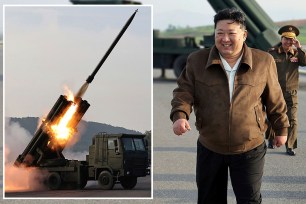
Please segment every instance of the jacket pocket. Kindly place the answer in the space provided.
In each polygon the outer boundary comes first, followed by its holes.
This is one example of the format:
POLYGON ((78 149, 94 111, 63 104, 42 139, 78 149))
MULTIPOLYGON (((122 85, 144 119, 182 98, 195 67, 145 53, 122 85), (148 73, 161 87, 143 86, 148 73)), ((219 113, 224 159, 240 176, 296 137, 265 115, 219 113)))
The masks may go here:
POLYGON ((258 106, 257 104, 254 108, 256 117, 256 120, 259 127, 262 132, 265 131, 265 123, 264 125, 265 121, 265 118, 263 116, 262 111, 260 111, 258 106))

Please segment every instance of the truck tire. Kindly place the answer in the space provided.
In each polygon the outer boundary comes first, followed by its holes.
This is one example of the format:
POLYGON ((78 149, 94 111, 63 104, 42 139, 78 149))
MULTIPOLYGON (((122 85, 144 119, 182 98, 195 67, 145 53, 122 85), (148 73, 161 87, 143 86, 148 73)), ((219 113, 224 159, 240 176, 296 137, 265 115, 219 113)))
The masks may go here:
POLYGON ((179 77, 184 68, 185 68, 187 59, 187 55, 181 55, 177 57, 174 62, 173 65, 174 72, 176 77, 179 77))
POLYGON ((99 184, 103 190, 108 190, 112 189, 114 185, 114 181, 113 177, 109 171, 103 171, 99 174, 98 181, 99 184))
POLYGON ((120 182, 123 188, 126 189, 132 189, 136 186, 137 182, 137 177, 121 177, 120 180, 120 182))
POLYGON ((60 173, 55 172, 51 172, 48 176, 47 181, 47 185, 49 189, 54 190, 58 190, 61 186, 61 182, 62 184, 61 178, 59 174, 60 173))

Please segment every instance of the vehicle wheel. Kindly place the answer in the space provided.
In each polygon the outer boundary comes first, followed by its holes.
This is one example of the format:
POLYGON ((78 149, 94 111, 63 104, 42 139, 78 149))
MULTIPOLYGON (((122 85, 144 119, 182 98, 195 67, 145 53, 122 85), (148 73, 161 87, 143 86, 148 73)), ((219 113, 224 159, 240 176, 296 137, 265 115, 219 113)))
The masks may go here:
POLYGON ((132 189, 136 186, 137 182, 137 177, 121 177, 120 180, 120 182, 123 188, 126 189, 132 189))
POLYGON ((49 174, 47 180, 47 186, 50 188, 48 189, 54 190, 58 190, 61 186, 61 182, 62 184, 61 178, 59 174, 60 173, 54 172, 53 172, 49 174))
POLYGON ((98 182, 102 189, 104 190, 108 190, 112 189, 114 185, 114 181, 113 177, 109 171, 102 171, 99 176, 98 178, 98 182))
POLYGON ((184 68, 185 68, 187 59, 187 55, 181 55, 177 57, 174 62, 173 66, 174 72, 176 77, 179 77, 184 68))

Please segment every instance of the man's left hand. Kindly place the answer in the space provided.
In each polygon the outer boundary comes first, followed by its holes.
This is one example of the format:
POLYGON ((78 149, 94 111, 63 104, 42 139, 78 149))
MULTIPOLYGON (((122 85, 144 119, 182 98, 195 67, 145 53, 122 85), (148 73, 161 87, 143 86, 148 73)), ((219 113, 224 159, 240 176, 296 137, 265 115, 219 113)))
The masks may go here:
POLYGON ((279 147, 285 144, 287 140, 287 136, 276 136, 273 141, 273 146, 279 147))

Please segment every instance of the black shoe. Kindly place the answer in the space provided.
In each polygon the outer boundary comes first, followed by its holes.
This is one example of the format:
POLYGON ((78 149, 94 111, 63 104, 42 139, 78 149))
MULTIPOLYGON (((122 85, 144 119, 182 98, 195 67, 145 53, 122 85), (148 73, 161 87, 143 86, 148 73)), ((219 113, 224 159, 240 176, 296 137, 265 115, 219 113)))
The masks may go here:
POLYGON ((268 144, 268 148, 271 149, 275 149, 275 146, 273 146, 273 141, 270 141, 269 139, 268 144))
POLYGON ((293 150, 291 149, 293 148, 288 148, 286 152, 287 154, 291 156, 295 156, 296 154, 297 153, 293 150))

